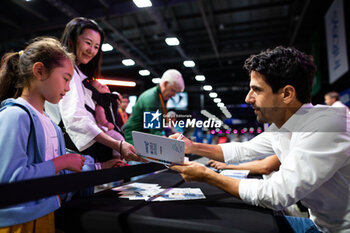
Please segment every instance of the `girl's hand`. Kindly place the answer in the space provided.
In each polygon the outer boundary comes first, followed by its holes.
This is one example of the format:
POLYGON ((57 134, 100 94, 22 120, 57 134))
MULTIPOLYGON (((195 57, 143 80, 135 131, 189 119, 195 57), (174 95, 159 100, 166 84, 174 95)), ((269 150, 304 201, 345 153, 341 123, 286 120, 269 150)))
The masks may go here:
POLYGON ((65 169, 76 172, 81 172, 83 166, 85 161, 85 158, 82 156, 78 154, 64 154, 67 165, 67 167, 65 169))
POLYGON ((70 153, 72 154, 65 154, 55 158, 52 160, 54 164, 55 168, 55 173, 57 173, 64 169, 76 172, 80 172, 81 171, 85 161, 85 158, 82 156, 78 154, 74 154, 70 153))

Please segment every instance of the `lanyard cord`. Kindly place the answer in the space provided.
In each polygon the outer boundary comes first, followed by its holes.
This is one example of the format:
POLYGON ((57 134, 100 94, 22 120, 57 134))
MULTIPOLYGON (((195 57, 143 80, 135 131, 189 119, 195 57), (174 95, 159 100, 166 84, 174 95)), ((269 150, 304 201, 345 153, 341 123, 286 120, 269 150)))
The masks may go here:
POLYGON ((159 96, 163 111, 164 114, 167 115, 167 110, 164 104, 163 98, 160 92, 159 95, 159 96))
POLYGON ((124 112, 119 108, 118 110, 121 116, 123 123, 124 125, 127 121, 128 117, 126 112, 124 112))

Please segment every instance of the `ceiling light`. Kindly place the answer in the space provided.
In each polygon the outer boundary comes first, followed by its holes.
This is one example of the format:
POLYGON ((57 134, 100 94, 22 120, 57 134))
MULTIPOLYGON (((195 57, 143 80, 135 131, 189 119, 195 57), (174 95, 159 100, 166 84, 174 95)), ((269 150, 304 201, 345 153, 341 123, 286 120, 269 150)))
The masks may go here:
POLYGON ((159 78, 153 78, 152 81, 155 85, 156 84, 160 83, 161 79, 159 78))
POLYGON ((123 61, 122 59, 122 64, 124 64, 126 66, 131 66, 135 65, 135 62, 131 59, 124 59, 123 61))
POLYGON ((172 46, 176 46, 180 44, 179 40, 175 37, 169 37, 165 39, 165 42, 168 44, 166 45, 172 46))
POLYGON ((222 114, 223 113, 226 117, 227 118, 231 118, 232 116, 228 110, 227 110, 226 106, 225 106, 221 107, 222 114))
POLYGON ((149 0, 133 0, 133 1, 137 7, 142 8, 146 7, 150 7, 152 6, 152 2, 149 0))
POLYGON ((224 103, 217 103, 218 108, 219 107, 223 107, 224 105, 224 103))
POLYGON ((202 114, 208 118, 213 119, 215 120, 216 118, 219 122, 219 119, 214 115, 205 110, 201 110, 201 114, 202 114))
POLYGON ((221 101, 221 99, 219 98, 215 98, 213 101, 216 103, 220 103, 221 101))
POLYGON ((105 43, 103 44, 102 45, 102 50, 103 52, 112 51, 113 49, 113 48, 110 44, 106 43, 105 43))
POLYGON ((206 110, 201 110, 200 113, 206 116, 208 115, 206 114, 210 113, 206 110))
POLYGON ((204 85, 203 88, 203 90, 207 91, 211 91, 212 90, 212 86, 210 85, 204 85))
POLYGON ((139 74, 142 76, 146 76, 150 75, 150 71, 146 70, 139 70, 139 74))
POLYGON ((218 96, 216 92, 210 92, 209 95, 211 98, 216 98, 218 96))
POLYGON ((183 62, 184 66, 187 67, 194 67, 195 66, 195 62, 192 60, 187 60, 183 62))
POLYGON ((136 83, 132 81, 122 81, 118 80, 102 79, 97 79, 97 81, 101 83, 101 84, 117 86, 121 86, 134 87, 136 86, 136 83))
POLYGON ((203 75, 196 75, 195 78, 197 81, 205 81, 205 76, 203 75))

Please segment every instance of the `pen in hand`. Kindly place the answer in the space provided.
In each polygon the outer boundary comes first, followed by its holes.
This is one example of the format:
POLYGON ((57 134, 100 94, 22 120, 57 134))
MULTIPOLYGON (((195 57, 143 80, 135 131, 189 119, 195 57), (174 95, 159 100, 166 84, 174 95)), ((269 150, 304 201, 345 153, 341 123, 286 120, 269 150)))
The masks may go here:
POLYGON ((182 140, 184 137, 183 133, 182 135, 181 133, 176 140, 182 140))
MULTIPOLYGON (((183 133, 182 135, 181 133, 177 138, 176 140, 182 140, 184 137, 183 133)), ((188 157, 184 157, 184 162, 189 162, 189 158, 188 157)))

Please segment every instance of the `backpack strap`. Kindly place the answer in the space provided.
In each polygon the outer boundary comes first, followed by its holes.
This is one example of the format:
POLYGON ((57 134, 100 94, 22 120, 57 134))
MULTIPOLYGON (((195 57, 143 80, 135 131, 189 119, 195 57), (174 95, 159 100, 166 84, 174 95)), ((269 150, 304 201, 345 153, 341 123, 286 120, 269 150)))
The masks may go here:
POLYGON ((0 107, 0 111, 2 111, 8 107, 14 106, 19 107, 25 111, 28 115, 30 120, 30 131, 29 133, 27 147, 29 144, 29 140, 31 135, 33 131, 34 123, 34 121, 31 114, 27 108, 26 108, 22 105, 15 103, 12 102, 7 105, 1 108, 0 107))

